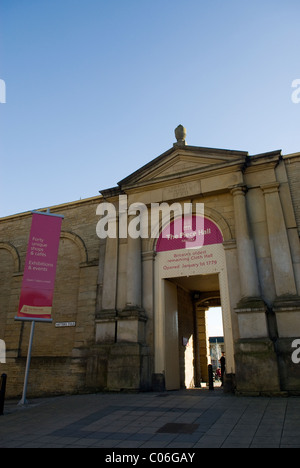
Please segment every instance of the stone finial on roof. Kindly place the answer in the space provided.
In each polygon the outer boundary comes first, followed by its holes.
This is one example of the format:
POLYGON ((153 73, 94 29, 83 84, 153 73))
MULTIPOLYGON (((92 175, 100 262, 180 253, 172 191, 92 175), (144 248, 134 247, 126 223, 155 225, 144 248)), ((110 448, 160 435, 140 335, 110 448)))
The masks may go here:
POLYGON ((181 125, 179 125, 175 130, 175 136, 177 140, 177 143, 173 144, 176 146, 185 146, 186 144, 185 137, 186 139, 186 129, 181 125))

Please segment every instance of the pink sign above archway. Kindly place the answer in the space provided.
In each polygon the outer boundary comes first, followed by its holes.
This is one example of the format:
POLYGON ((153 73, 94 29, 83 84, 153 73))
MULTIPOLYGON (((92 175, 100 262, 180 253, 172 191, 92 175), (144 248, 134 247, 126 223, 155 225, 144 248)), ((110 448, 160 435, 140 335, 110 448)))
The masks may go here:
POLYGON ((187 249, 199 248, 203 246, 218 244, 223 243, 223 236, 217 225, 212 221, 207 218, 199 216, 189 216, 177 218, 164 228, 158 239, 156 247, 156 252, 162 252, 187 249))

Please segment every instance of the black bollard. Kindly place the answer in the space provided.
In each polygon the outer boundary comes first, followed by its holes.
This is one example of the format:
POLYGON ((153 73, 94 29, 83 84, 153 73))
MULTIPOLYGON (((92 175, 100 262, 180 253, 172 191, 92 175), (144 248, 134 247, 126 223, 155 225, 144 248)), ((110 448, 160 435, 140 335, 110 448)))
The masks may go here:
POLYGON ((213 375, 213 369, 212 365, 208 365, 208 369, 209 383, 209 390, 214 390, 213 375))
POLYGON ((2 374, 0 384, 1 382, 0 389, 0 415, 1 417, 4 413, 4 406, 5 398, 6 386, 7 376, 6 374, 2 374))

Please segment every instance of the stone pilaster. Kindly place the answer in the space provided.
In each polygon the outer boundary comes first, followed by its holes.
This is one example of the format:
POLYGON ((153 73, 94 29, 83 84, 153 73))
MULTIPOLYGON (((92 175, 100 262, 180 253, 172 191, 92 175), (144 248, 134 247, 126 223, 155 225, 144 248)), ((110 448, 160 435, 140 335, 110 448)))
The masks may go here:
POLYGON ((275 284, 277 298, 286 294, 293 295, 297 294, 289 243, 279 193, 279 183, 275 182, 261 187, 264 193, 270 246, 275 284))
POLYGON ((123 310, 118 312, 117 342, 122 342, 145 343, 145 324, 147 320, 146 315, 142 307, 142 264, 141 241, 141 237, 133 238, 128 235, 127 252, 127 301, 126 306, 123 310))
POLYGON ((142 266, 141 243, 141 238, 134 239, 128 236, 127 253, 127 306, 132 307, 141 308, 142 296, 142 266))
POLYGON ((256 262, 256 258, 253 241, 250 236, 248 218, 247 214, 245 194, 246 190, 244 186, 239 186, 232 189, 232 193, 234 201, 235 224, 237 248, 238 250, 238 259, 240 275, 241 288, 242 298, 256 298, 260 297, 260 292, 256 262))
MULTIPOLYGON (((102 301, 102 306, 96 317, 96 343, 114 343, 116 334, 116 308, 117 286, 118 264, 118 238, 109 237, 106 239, 105 256, 103 278, 102 301)), ((116 222, 115 218, 111 218, 108 222, 114 223, 116 222)))
POLYGON ((279 192, 280 188, 280 184, 276 182, 260 186, 264 194, 270 247, 275 286, 276 293, 277 297, 273 305, 273 310, 276 315, 278 332, 279 338, 296 337, 300 337, 300 299, 297 293, 297 288, 293 266, 289 241, 279 192))
POLYGON ((246 194, 246 187, 242 186, 235 186, 231 192, 233 196, 235 220, 236 239, 241 290, 241 298, 235 310, 238 315, 238 319, 240 334, 240 338, 255 338, 268 337, 268 330, 266 312, 266 306, 261 297, 254 244, 250 233, 245 194, 246 194))
POLYGON ((153 355, 154 352, 154 262, 156 254, 154 251, 142 252, 142 293, 143 297, 142 300, 143 308, 147 316, 146 338, 146 342, 150 348, 153 355))

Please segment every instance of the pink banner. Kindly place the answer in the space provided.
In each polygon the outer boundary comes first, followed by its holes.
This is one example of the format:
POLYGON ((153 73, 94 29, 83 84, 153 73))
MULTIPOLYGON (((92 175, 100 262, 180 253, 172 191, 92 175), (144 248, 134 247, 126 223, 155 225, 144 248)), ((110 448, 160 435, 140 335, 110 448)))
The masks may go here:
POLYGON ((223 243, 223 236, 217 225, 212 221, 204 217, 193 215, 177 218, 164 228, 157 242, 156 251, 161 252, 185 249, 189 249, 200 248, 207 245, 211 245, 223 243))
POLYGON ((33 215, 25 266, 18 312, 18 318, 22 317, 36 319, 51 319, 52 306, 54 289, 58 251, 62 220, 62 217, 47 214, 35 213, 33 215))

